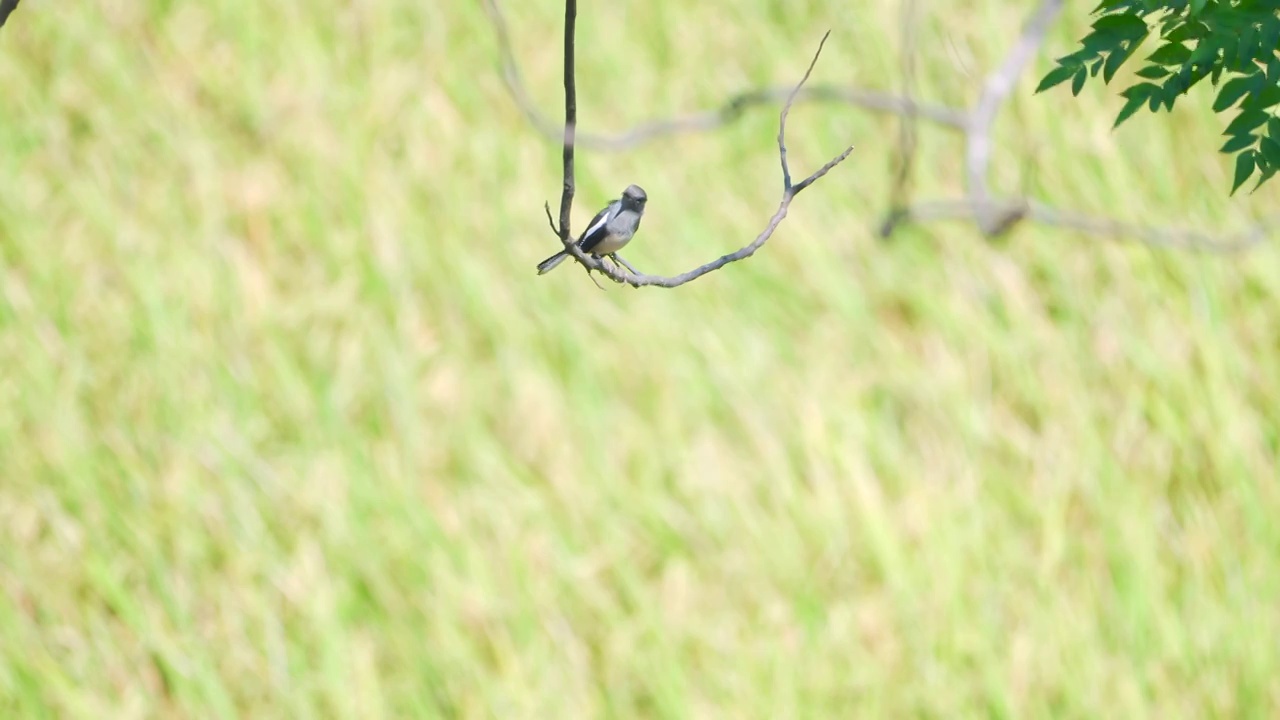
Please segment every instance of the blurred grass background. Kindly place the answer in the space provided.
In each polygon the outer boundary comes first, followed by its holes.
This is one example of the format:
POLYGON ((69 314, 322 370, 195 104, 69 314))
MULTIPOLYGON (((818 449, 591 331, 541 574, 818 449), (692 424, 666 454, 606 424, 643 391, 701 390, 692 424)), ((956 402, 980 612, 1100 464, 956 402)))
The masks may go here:
MULTIPOLYGON (((1027 226, 992 244, 961 223, 910 229, 886 244, 872 235, 887 202, 897 121, 847 107, 802 105, 790 117, 793 170, 801 177, 850 142, 854 156, 803 196, 762 253, 676 291, 597 290, 576 268, 537 278, 532 266, 555 249, 540 206, 559 195, 559 150, 524 122, 501 84, 495 38, 479 2, 28 2, 0 33, 0 713, 7 717, 1268 717, 1280 703, 1280 489, 1280 261, 1271 244, 1236 258, 1163 251, 1027 226)), ((899 86, 899 2, 585 3, 579 14, 579 104, 583 128, 600 131, 717 104, 732 91, 798 80, 823 31, 834 30, 813 80, 892 90, 899 86)), ((1125 220, 1237 230, 1280 199, 1280 184, 1228 199, 1229 166, 1204 87, 1167 116, 1141 115, 1112 133, 1117 88, 1030 95, 1052 56, 1066 53, 1087 23, 1084 6, 1068 10, 999 119, 993 186, 1125 220)), ((627 258, 646 271, 671 275, 745 244, 769 218, 779 193, 773 107, 715 133, 675 137, 623 155, 581 151, 575 228, 631 181, 649 191, 649 214, 627 258)), ((1026 4, 1008 0, 926 3, 918 57, 922 98, 966 105, 1016 36, 1026 4)), ((540 108, 559 118, 561 5, 540 0, 506 4, 516 54, 540 108)), ((921 126, 919 197, 961 191, 960 138, 921 126)))

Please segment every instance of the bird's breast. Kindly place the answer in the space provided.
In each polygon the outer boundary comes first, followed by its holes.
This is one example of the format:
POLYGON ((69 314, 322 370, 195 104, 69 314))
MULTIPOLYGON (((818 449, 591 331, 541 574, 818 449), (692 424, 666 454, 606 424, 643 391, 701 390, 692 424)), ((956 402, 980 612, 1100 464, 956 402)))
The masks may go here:
POLYGON ((608 234, 592 251, 594 254, 605 255, 618 251, 628 243, 631 238, 631 234, 622 235, 614 234, 608 234))

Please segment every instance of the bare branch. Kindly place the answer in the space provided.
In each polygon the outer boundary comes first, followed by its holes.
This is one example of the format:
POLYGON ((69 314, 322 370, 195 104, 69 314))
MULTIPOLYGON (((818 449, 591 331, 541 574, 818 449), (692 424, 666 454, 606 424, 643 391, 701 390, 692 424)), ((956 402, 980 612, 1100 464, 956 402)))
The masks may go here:
POLYGON ((1202 232, 1181 228, 1160 228, 1119 222, 1109 218, 1102 218, 1062 211, 1047 205, 1033 201, 1029 206, 1027 217, 1033 221, 1052 226, 1066 228, 1096 236, 1115 238, 1136 238, 1145 244, 1157 247, 1225 254, 1237 253, 1252 248, 1265 241, 1276 225, 1280 223, 1280 215, 1272 215, 1254 224, 1244 231, 1224 240, 1202 232))
MULTIPOLYGON (((848 105, 874 111, 915 116, 959 131, 964 129, 968 117, 964 111, 936 104, 917 102, 881 91, 827 84, 806 86, 797 93, 795 86, 769 86, 734 94, 716 109, 645 122, 617 134, 576 132, 574 140, 578 147, 614 151, 627 150, 666 136, 712 131, 738 121, 750 108, 782 102, 795 93, 795 103, 807 102, 848 105)), ((496 0, 482 0, 495 30, 504 82, 518 108, 534 128, 549 138, 561 140, 562 127, 541 113, 532 99, 515 60, 505 18, 496 0)))
POLYGON ((563 187, 561 201, 558 234, 566 249, 574 249, 574 242, 570 231, 571 207, 575 191, 574 168, 574 137, 576 126, 575 30, 576 26, 576 0, 566 0, 565 8, 564 55, 565 120, 563 135, 563 187))
POLYGON ((1144 244, 1162 248, 1227 254, 1245 251, 1264 241, 1272 228, 1280 223, 1280 215, 1275 215, 1254 224, 1248 229, 1226 240, 1216 239, 1210 234, 1184 228, 1152 227, 1058 209, 1037 201, 995 200, 979 205, 968 199, 918 202, 889 216, 880 230, 881 236, 889 236, 900 224, 920 223, 987 218, 992 224, 991 237, 999 237, 1023 219, 1050 227, 1073 230, 1086 235, 1116 239, 1135 238, 1144 244))
MULTIPOLYGON (((999 68, 985 79, 980 97, 971 114, 966 132, 966 171, 969 197, 975 208, 984 209, 990 207, 990 194, 987 177, 991 154, 990 134, 999 108, 1012 91, 1025 66, 1037 51, 1063 4, 1063 0, 1044 0, 1025 25, 1019 38, 999 68)), ((985 235, 994 236, 999 218, 979 212, 976 217, 980 229, 985 235)))
POLYGON ((970 199, 928 201, 912 204, 892 210, 883 222, 879 231, 880 237, 887 238, 901 225, 908 223, 925 223, 952 220, 971 220, 977 222, 981 218, 988 218, 991 223, 990 237, 998 237, 1018 222, 1027 217, 1029 210, 1024 200, 994 200, 978 201, 970 199))
MULTIPOLYGON (((895 216, 909 205, 917 139, 917 119, 913 113, 904 113, 899 119, 899 136, 897 166, 890 192, 890 217, 895 216)), ((919 22, 918 14, 919 4, 916 0, 906 0, 903 5, 901 56, 903 75, 903 96, 909 106, 914 104, 916 69, 916 32, 919 22)))

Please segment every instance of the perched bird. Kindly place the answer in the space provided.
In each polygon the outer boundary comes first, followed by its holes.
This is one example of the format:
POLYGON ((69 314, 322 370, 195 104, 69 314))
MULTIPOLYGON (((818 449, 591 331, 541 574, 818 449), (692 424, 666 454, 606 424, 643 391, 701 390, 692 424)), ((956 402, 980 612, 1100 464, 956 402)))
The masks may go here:
MULTIPOLYGON (((615 253, 630 241, 639 227, 647 199, 645 191, 637 185, 629 185, 619 199, 612 202, 595 216, 576 244, 584 252, 597 257, 608 256, 617 261, 615 253)), ((547 273, 571 255, 566 250, 562 250, 537 265, 538 275, 547 273)))

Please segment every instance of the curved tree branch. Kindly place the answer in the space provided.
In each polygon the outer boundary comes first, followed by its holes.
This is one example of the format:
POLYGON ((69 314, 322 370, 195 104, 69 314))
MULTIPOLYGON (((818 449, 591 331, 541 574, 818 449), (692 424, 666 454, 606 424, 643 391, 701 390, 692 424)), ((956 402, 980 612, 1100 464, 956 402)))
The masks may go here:
MULTIPOLYGON (((803 77, 791 91, 780 113, 777 141, 783 182, 783 192, 778 208, 763 231, 750 243, 742 248, 680 275, 669 277, 639 273, 628 263, 621 261, 627 269, 604 263, 602 259, 585 254, 573 241, 569 229, 570 215, 574 186, 573 148, 576 135, 576 106, 574 52, 574 31, 576 19, 576 0, 566 0, 564 75, 566 110, 564 137, 564 176, 559 227, 553 227, 568 253, 590 271, 598 271, 616 282, 625 283, 637 288, 647 286, 675 288, 732 263, 751 256, 769 239, 785 217, 795 196, 815 182, 848 157, 853 150, 851 145, 803 180, 793 184, 788 162, 785 135, 787 117, 796 97, 812 73, 830 32, 825 33, 803 77)), ((547 211, 550 223, 550 209, 548 204, 547 211)))

